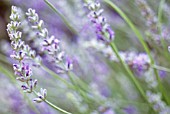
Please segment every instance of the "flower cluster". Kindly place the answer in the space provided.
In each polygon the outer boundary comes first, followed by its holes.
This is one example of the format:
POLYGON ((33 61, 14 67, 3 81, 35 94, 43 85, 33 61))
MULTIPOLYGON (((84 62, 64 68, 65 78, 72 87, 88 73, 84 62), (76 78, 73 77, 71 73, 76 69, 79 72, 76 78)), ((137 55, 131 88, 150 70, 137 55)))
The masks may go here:
POLYGON ((148 71, 150 63, 150 60, 147 54, 143 53, 138 53, 140 54, 135 55, 132 60, 128 60, 127 58, 127 61, 126 61, 132 69, 135 69, 135 71, 138 75, 139 74, 143 72, 148 71))
POLYGON ((155 14, 155 13, 150 7, 147 3, 146 0, 136 0, 136 2, 141 11, 142 16, 143 15, 146 20, 146 24, 149 29, 147 32, 147 36, 150 37, 159 43, 160 39, 164 36, 162 36, 159 34, 158 25, 158 20, 155 14))
POLYGON ((169 110, 170 110, 166 105, 161 99, 161 94, 159 93, 156 94, 150 91, 147 91, 147 94, 148 100, 152 105, 153 103, 153 109, 158 112, 160 113, 158 114, 168 114, 169 110))
POLYGON ((157 32, 157 21, 158 21, 157 17, 156 17, 154 12, 153 11, 149 6, 145 0, 136 0, 136 2, 139 7, 141 11, 141 13, 144 17, 146 20, 146 25, 150 28, 152 32, 157 32))
POLYGON ((110 43, 114 38, 114 32, 111 28, 107 22, 105 17, 102 16, 103 9, 100 9, 101 6, 99 2, 89 1, 87 4, 87 6, 90 11, 89 15, 88 16, 93 24, 94 24, 96 30, 95 31, 97 35, 97 39, 102 41, 107 44, 108 43, 110 43))
MULTIPOLYGON (((30 93, 34 92, 34 88, 35 89, 37 85, 37 81, 36 79, 34 80, 31 78, 33 73, 29 63, 28 60, 33 60, 37 62, 38 63, 40 63, 40 60, 38 56, 36 56, 36 52, 29 47, 29 45, 26 45, 24 41, 23 42, 21 38, 22 36, 22 32, 18 31, 19 28, 21 24, 20 19, 20 9, 15 6, 12 6, 11 15, 10 17, 11 21, 7 26, 7 31, 11 41, 11 47, 14 49, 13 54, 11 54, 11 57, 17 61, 19 62, 17 64, 13 64, 13 68, 15 72, 15 75, 19 76, 16 79, 24 83, 21 87, 25 92, 30 93)), ((43 92, 45 93, 41 94, 42 96, 46 94, 46 92, 43 92)), ((42 101, 44 100, 39 97, 42 101)), ((45 89, 42 90, 46 91, 45 89)), ((36 99, 35 101, 37 101, 36 99)))
POLYGON ((38 37, 44 40, 41 42, 41 46, 43 47, 42 49, 44 50, 41 50, 46 52, 51 56, 50 61, 56 63, 56 64, 60 63, 64 64, 63 68, 61 68, 65 71, 67 71, 72 70, 73 66, 72 61, 70 59, 66 59, 65 57, 65 53, 61 48, 60 44, 60 40, 56 38, 52 35, 53 36, 49 36, 47 28, 44 27, 44 23, 43 20, 39 20, 39 16, 38 15, 35 11, 34 9, 29 8, 27 13, 26 13, 28 20, 31 24, 33 29, 35 29, 37 32, 38 37))

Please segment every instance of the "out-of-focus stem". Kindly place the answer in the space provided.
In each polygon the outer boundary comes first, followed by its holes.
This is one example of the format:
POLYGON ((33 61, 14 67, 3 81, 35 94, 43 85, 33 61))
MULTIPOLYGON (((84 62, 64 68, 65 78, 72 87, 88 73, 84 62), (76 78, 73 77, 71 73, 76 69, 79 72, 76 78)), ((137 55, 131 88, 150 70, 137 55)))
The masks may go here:
POLYGON ((11 74, 9 70, 8 70, 3 67, 2 66, 0 63, 0 72, 6 75, 7 77, 8 75, 8 77, 12 82, 13 83, 14 83, 15 85, 16 81, 15 77, 11 74))
POLYGON ((165 0, 161 0, 160 3, 158 13, 158 18, 159 26, 161 26, 162 20, 163 8, 163 6, 165 2, 165 0))
POLYGON ((56 14, 60 16, 62 20, 66 25, 71 32, 76 35, 78 34, 76 30, 75 31, 74 26, 73 28, 65 17, 65 16, 61 14, 63 13, 61 13, 55 8, 53 4, 51 4, 48 0, 44 0, 45 2, 56 14))
POLYGON ((46 66, 42 65, 42 68, 51 75, 58 80, 59 80, 69 87, 72 88, 74 88, 71 84, 64 79, 62 78, 54 72, 48 68, 46 66))
POLYGON ((170 60, 169 56, 166 45, 165 39, 164 36, 163 38, 161 34, 162 30, 161 25, 162 27, 162 20, 163 10, 163 6, 165 2, 165 0, 161 0, 159 5, 158 14, 158 30, 159 34, 161 37, 160 38, 161 44, 163 47, 164 52, 163 50, 163 52, 165 56, 168 60, 170 60))
POLYGON ((156 65, 153 65, 150 67, 155 68, 158 70, 167 71, 165 72, 170 72, 170 69, 165 67, 156 65))
POLYGON ((6 58, 8 57, 6 56, 1 53, 0 54, 0 61, 4 62, 5 63, 9 64, 9 63, 6 58))
POLYGON ((77 93, 78 91, 87 102, 88 100, 88 98, 86 93, 80 89, 79 85, 76 85, 78 84, 74 81, 73 77, 73 73, 69 72, 68 71, 68 75, 72 84, 74 85, 76 90, 77 90, 77 93))

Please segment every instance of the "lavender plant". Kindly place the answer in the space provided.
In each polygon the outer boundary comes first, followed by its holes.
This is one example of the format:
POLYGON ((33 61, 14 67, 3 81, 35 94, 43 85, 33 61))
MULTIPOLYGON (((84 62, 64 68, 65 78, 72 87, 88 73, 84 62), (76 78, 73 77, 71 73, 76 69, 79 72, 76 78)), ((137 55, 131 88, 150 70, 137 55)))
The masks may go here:
MULTIPOLYGON (((2 104, 4 104, 4 97, 9 100, 5 105, 7 105, 11 113, 48 113, 53 114, 57 113, 74 114, 145 114, 166 114, 170 113, 169 82, 170 64, 168 63, 169 59, 168 45, 169 41, 169 14, 167 10, 169 9, 169 4, 166 0, 157 1, 136 0, 134 1, 128 0, 124 1, 110 0, 79 0, 69 1, 65 0, 56 2, 55 0, 33 1, 11 0, 11 4, 19 6, 12 6, 11 10, 10 21, 7 26, 7 31, 10 41, 0 41, 0 51, 0 78, 4 84, 3 78, 11 80, 12 83, 2 88, 9 88, 3 93, 0 92, 2 104), (21 93, 16 93, 19 97, 10 94, 18 87, 9 87, 9 85, 21 86, 21 93), (22 93, 27 93, 28 99, 20 99, 26 95, 22 93), (22 101, 23 107, 19 107, 13 106, 20 104, 22 101), (33 99, 33 104, 28 100, 33 99), (13 69, 9 69, 13 63, 13 69), (64 111, 65 109, 71 112, 64 111)), ((5 112, 0 107, 0 114, 5 112)), ((0 24, 1 22, 1 13, 0 15, 0 24)), ((1 89, 3 84, 0 84, 1 89)))

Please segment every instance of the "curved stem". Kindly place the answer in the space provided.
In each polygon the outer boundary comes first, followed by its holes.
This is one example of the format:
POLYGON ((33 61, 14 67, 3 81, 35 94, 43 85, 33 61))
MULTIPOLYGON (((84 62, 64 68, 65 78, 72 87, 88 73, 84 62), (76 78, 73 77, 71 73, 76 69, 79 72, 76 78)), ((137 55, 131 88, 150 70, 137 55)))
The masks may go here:
POLYGON ((61 13, 55 8, 53 4, 51 4, 48 0, 44 0, 47 5, 58 15, 59 15, 64 23, 65 23, 68 28, 73 34, 77 35, 77 31, 73 28, 67 20, 64 15, 61 14, 63 13, 61 13))
MULTIPOLYGON (((68 112, 63 109, 60 108, 52 103, 45 99, 44 102, 48 104, 50 106, 56 110, 61 112, 65 114, 73 114, 69 112, 68 112)), ((33 89, 33 93, 37 96, 38 96, 37 92, 34 90, 33 89)))
POLYGON ((44 102, 48 104, 48 105, 61 112, 65 114, 73 114, 71 113, 66 111, 58 107, 47 100, 44 100, 44 102))

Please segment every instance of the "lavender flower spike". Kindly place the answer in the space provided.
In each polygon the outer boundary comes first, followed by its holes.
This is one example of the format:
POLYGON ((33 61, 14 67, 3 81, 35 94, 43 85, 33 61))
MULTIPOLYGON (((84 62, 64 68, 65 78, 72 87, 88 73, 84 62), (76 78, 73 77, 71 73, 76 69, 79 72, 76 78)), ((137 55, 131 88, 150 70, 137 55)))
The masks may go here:
MULTIPOLYGON (((21 40, 22 34, 22 32, 18 31, 19 28, 21 24, 20 19, 20 9, 15 6, 12 6, 11 15, 10 17, 11 21, 7 26, 7 31, 11 41, 11 46, 13 49, 13 54, 12 52, 11 57, 17 61, 19 62, 17 64, 13 64, 13 68, 15 72, 15 76, 16 75, 19 77, 15 78, 23 83, 21 87, 23 91, 28 93, 32 93, 36 87, 37 83, 37 81, 36 79, 34 80, 31 78, 33 74, 29 62, 26 60, 32 60, 36 61, 37 59, 36 52, 29 47, 29 45, 27 45, 21 40)), ((42 96, 43 96, 43 101, 46 97, 46 89, 45 92, 43 90, 43 95, 42 92, 41 91, 42 96)), ((38 62, 40 62, 39 60, 38 62)))
POLYGON ((44 40, 42 41, 41 45, 43 50, 41 51, 45 51, 52 57, 50 58, 51 62, 56 63, 56 65, 60 65, 58 64, 61 63, 64 65, 60 66, 56 66, 58 67, 64 70, 64 71, 68 71, 72 70, 73 65, 70 59, 68 59, 65 57, 65 53, 61 48, 60 44, 60 40, 56 38, 53 35, 49 36, 47 28, 44 27, 44 23, 43 20, 39 20, 39 16, 38 15, 35 11, 34 9, 29 8, 27 13, 26 13, 28 20, 30 23, 33 29, 35 29, 37 32, 38 37, 44 40))
POLYGON ((107 23, 106 18, 102 16, 103 9, 100 9, 100 5, 101 6, 99 2, 89 1, 88 0, 87 6, 90 11, 90 12, 88 16, 93 24, 94 24, 96 30, 95 30, 97 35, 97 39, 102 41, 107 44, 108 43, 110 43, 113 39, 114 41, 114 32, 111 28, 109 24, 107 23))

